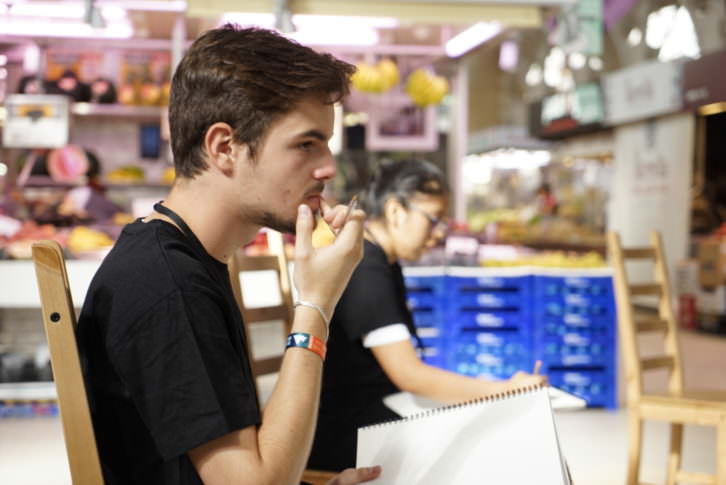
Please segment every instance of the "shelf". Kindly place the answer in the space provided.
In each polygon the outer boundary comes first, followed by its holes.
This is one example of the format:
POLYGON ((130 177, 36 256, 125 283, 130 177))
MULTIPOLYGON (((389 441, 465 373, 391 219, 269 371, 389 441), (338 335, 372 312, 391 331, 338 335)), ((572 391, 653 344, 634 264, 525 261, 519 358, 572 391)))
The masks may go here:
MULTIPOLYGON (((71 115, 83 118, 98 118, 141 121, 160 122, 163 114, 167 109, 167 107, 157 106, 138 106, 118 104, 100 104, 92 103, 79 102, 71 104, 71 115)), ((4 105, 0 105, 0 125, 4 122, 6 114, 4 105)))
MULTIPOLYGON (((67 182, 58 182, 47 176, 30 176, 22 187, 27 188, 51 188, 68 189, 85 186, 85 183, 81 181, 75 183, 67 182)), ((122 183, 118 183, 102 181, 103 186, 110 190, 124 190, 140 188, 151 188, 167 190, 171 189, 171 184, 167 184, 159 182, 145 181, 122 183)))
POLYGON ((55 384, 51 381, 45 382, 29 382, 7 383, 0 383, 0 401, 9 402, 7 401, 18 402, 32 402, 53 401, 57 401, 57 396, 55 384))
POLYGON ((160 121, 163 113, 168 108, 156 106, 137 106, 117 104, 72 103, 71 112, 74 116, 87 117, 92 117, 113 118, 143 120, 156 121, 160 121))

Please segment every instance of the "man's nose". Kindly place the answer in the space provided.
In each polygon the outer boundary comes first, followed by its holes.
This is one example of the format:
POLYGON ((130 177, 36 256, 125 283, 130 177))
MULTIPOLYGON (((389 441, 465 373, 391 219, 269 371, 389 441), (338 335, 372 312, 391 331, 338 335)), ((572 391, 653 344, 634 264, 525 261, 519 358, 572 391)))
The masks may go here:
POLYGON ((315 170, 313 175, 316 180, 328 180, 334 178, 337 172, 337 163, 335 158, 332 154, 329 149, 326 149, 326 152, 323 156, 319 166, 315 170))

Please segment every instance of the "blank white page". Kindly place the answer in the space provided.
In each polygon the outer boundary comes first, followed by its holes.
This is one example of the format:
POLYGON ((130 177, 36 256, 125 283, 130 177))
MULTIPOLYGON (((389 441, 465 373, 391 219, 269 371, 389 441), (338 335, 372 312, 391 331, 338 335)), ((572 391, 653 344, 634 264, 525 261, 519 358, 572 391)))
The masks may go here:
POLYGON ((543 387, 525 391, 516 395, 430 411, 420 416, 362 428, 358 432, 357 466, 382 465, 382 477, 369 483, 379 485, 533 485, 566 485, 556 431, 547 389, 543 387))

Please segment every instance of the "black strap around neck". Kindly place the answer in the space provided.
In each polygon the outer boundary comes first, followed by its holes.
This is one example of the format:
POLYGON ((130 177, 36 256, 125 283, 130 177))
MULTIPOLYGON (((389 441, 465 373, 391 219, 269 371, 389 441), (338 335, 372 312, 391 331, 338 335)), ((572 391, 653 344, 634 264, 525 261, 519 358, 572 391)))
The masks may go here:
POLYGON ((187 224, 176 212, 167 207, 162 204, 163 200, 154 204, 153 209, 157 212, 162 214, 170 218, 180 229, 188 238, 189 238, 195 241, 196 237, 187 224))

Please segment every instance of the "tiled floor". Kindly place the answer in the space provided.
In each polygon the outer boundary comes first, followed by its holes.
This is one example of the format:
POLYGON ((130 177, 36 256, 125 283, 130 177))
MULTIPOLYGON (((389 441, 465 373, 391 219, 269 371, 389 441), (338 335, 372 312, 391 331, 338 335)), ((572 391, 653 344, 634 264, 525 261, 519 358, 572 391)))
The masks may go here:
MULTIPOLYGON (((570 465, 575 485, 624 484, 627 450, 626 411, 587 410, 578 412, 559 412, 556 417, 563 451, 570 465)), ((50 418, 0 419, 0 485, 64 485, 70 483, 59 419, 50 418)), ((680 339, 684 356, 687 387, 714 388, 726 389, 726 339, 683 333, 680 339)), ((664 423, 647 423, 645 430, 645 450, 641 471, 641 482, 662 483, 665 477, 665 466, 668 429, 664 423)), ((711 428, 687 427, 685 433, 684 466, 694 471, 715 472, 715 434, 711 428)), ((271 328, 257 342, 277 342, 276 330, 271 328)), ((262 384, 263 389, 271 389, 274 381, 269 379, 262 384)), ((647 347, 653 345, 647 341, 642 343, 647 347)))

